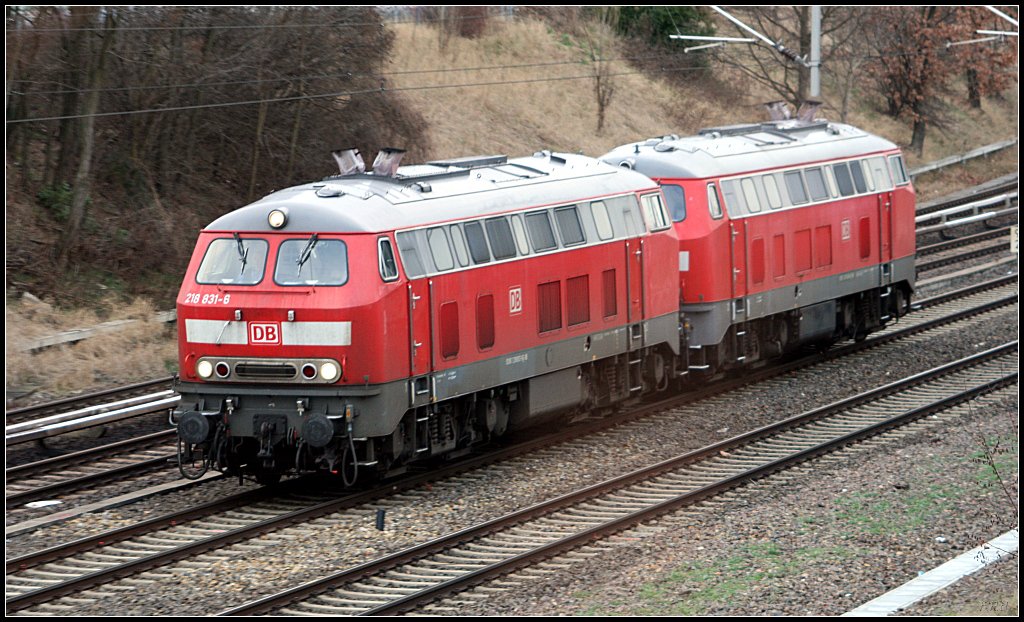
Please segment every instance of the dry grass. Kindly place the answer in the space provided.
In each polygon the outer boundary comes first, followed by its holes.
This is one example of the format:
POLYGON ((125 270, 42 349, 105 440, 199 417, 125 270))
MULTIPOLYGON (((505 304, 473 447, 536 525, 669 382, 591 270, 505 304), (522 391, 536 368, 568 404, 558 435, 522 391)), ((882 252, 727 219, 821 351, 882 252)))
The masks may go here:
POLYGON ((155 310, 148 302, 140 300, 123 307, 103 309, 101 314, 90 310, 58 310, 43 303, 21 300, 7 303, 5 313, 6 335, 6 386, 9 391, 35 391, 40 398, 51 399, 55 396, 152 379, 168 374, 177 367, 177 352, 173 326, 151 320, 155 310), (120 331, 104 334, 75 343, 43 349, 33 353, 25 352, 24 348, 31 340, 74 329, 92 327, 104 322, 128 319, 139 320, 120 331))
MULTIPOLYGON (((451 87, 406 92, 405 99, 427 119, 429 148, 425 158, 442 158, 476 154, 526 155, 542 149, 599 155, 622 143, 647 137, 693 129, 727 120, 720 106, 700 97, 697 87, 682 93, 663 82, 647 78, 623 61, 611 63, 615 89, 603 133, 597 134, 597 110, 592 65, 582 63, 586 56, 580 46, 587 44, 577 38, 550 31, 541 21, 492 22, 480 39, 452 39, 444 52, 440 49, 438 32, 432 25, 395 24, 396 42, 391 72, 480 67, 511 67, 507 68, 392 76, 390 84, 395 89, 445 85, 451 87), (552 81, 460 87, 455 85, 523 81, 542 78, 552 81), (509 66, 538 63, 567 63, 515 68, 509 66), (680 121, 690 127, 680 128, 680 121)), ((601 56, 616 59, 629 56, 603 32, 594 32, 595 39, 606 42, 601 56)))

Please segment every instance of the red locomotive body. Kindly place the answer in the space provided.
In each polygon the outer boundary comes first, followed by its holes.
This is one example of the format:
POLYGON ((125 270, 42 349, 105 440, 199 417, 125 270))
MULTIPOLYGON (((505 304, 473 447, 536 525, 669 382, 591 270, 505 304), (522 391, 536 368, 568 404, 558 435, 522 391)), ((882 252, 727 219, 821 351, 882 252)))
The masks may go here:
POLYGON ((679 267, 682 308, 687 328, 688 370, 716 370, 750 363, 812 341, 827 344, 845 336, 860 338, 907 311, 915 277, 914 192, 896 145, 846 125, 795 120, 703 130, 699 136, 682 138, 671 136, 623 146, 602 157, 605 162, 641 171, 661 184, 680 240, 679 267))
POLYGON ((394 174, 349 174, 282 191, 220 218, 202 232, 178 298, 181 406, 176 410, 183 465, 250 473, 267 482, 287 471, 338 470, 351 482, 361 469, 387 473, 414 461, 457 451, 513 428, 535 425, 567 411, 609 405, 666 385, 679 352, 678 285, 675 272, 661 267, 675 261, 679 246, 656 185, 644 176, 583 157, 542 153, 530 158, 483 157, 402 167, 394 174))
POLYGON ((598 160, 543 152, 528 158, 480 157, 348 173, 278 192, 219 219, 202 232, 178 299, 182 401, 176 412, 183 474, 190 477, 211 467, 270 481, 289 471, 333 470, 351 484, 359 472, 393 473, 414 462, 454 454, 513 429, 539 425, 570 413, 608 406, 762 361, 807 344, 824 347, 846 337, 860 339, 908 310, 915 279, 914 192, 896 145, 849 126, 824 122, 782 121, 707 130, 692 138, 665 137, 623 146, 598 160))

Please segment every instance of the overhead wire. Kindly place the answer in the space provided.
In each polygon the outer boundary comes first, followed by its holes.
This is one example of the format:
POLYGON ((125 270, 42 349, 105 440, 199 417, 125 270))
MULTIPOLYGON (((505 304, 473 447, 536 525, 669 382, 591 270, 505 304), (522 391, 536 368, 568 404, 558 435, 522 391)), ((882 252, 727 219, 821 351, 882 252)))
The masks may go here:
MULTIPOLYGON (((480 19, 508 18, 514 16, 500 13, 485 15, 450 16, 435 18, 417 18, 402 20, 390 19, 383 15, 381 21, 358 22, 328 21, 315 23, 283 24, 244 24, 164 26, 126 26, 117 28, 117 32, 148 32, 203 30, 283 29, 300 28, 324 28, 378 26, 383 23, 394 24, 423 24, 480 19)), ((42 33, 89 32, 109 30, 97 25, 96 27, 63 27, 57 28, 5 29, 5 34, 42 33)))
MULTIPOLYGON (((452 88, 465 88, 550 82, 589 79, 595 79, 593 74, 570 76, 455 84, 431 85, 408 87, 385 87, 307 95, 301 95, 204 104, 106 112, 98 112, 91 115, 66 115, 6 120, 8 124, 35 122, 44 122, 95 117, 126 116, 130 115, 228 107, 268 103, 278 103, 295 101, 342 97, 393 92, 405 92, 434 90, 452 88)), ((696 67, 683 67, 678 68, 651 70, 655 73, 665 73, 703 70, 696 67)), ((644 74, 650 72, 633 71, 608 74, 607 78, 644 74)))
MULTIPOLYGON (((276 78, 214 82, 197 82, 181 84, 131 86, 123 87, 106 87, 94 89, 72 89, 23 92, 12 89, 11 94, 26 95, 51 95, 80 94, 92 92, 119 92, 141 90, 204 88, 223 86, 236 86, 282 82, 290 82, 363 76, 384 77, 479 71, 490 71, 586 64, 590 61, 581 59, 572 61, 558 61, 504 65, 411 70, 388 72, 346 72, 331 74, 317 74, 305 76, 284 76, 276 78)), ((653 55, 604 59, 598 59, 604 62, 644 61, 675 56, 675 52, 653 55)), ((41 82, 30 82, 37 84, 41 82)))

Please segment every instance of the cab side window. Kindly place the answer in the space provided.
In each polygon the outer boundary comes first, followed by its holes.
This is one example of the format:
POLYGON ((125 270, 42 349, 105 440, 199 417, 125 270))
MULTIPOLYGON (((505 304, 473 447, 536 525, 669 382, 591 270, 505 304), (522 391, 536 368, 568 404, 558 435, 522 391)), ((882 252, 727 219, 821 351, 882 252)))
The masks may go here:
POLYGON ((397 264, 389 238, 381 238, 378 240, 379 260, 379 269, 382 279, 386 282, 396 280, 398 276, 397 264))
POLYGON ((709 183, 707 186, 708 206, 711 217, 715 219, 720 219, 723 215, 722 209, 718 198, 718 194, 714 183, 709 183))

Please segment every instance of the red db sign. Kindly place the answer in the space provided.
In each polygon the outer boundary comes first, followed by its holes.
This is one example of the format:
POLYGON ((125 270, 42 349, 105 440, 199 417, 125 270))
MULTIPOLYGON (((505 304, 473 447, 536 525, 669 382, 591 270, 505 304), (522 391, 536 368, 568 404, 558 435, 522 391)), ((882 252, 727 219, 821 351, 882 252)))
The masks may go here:
POLYGON ((248 327, 250 344, 271 345, 279 345, 281 342, 280 331, 280 327, 278 323, 257 323, 249 322, 248 327))

